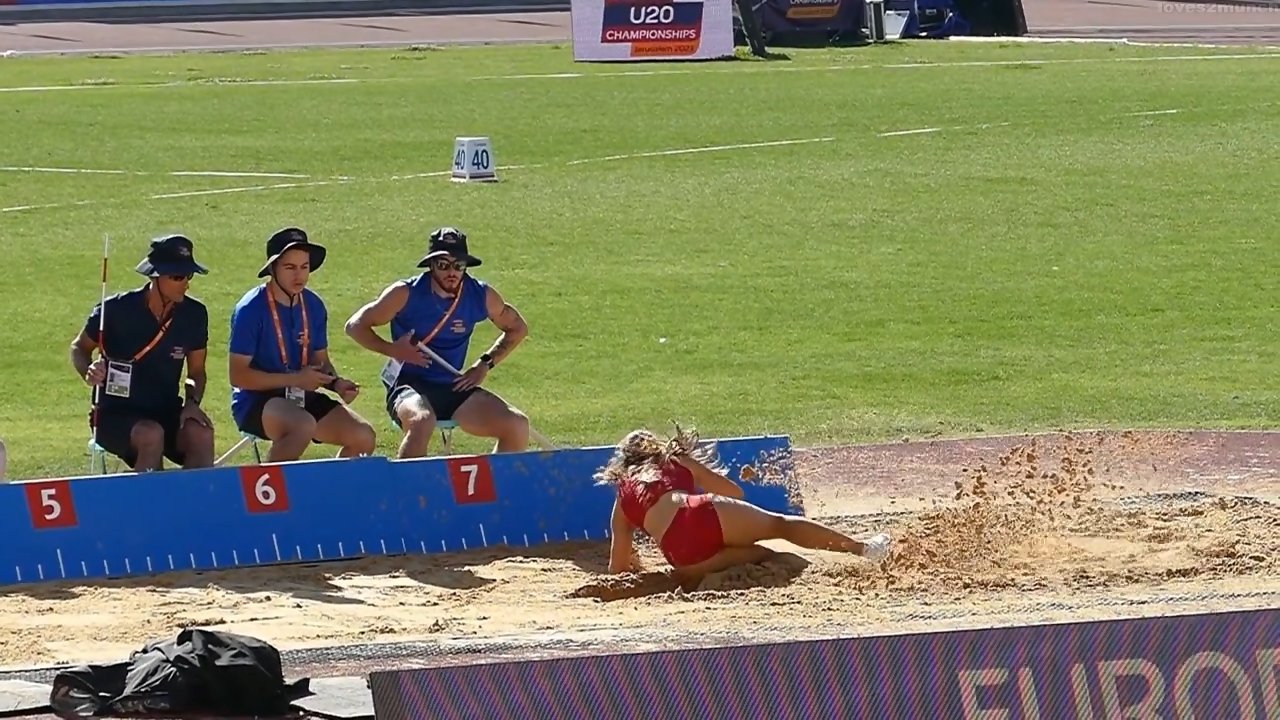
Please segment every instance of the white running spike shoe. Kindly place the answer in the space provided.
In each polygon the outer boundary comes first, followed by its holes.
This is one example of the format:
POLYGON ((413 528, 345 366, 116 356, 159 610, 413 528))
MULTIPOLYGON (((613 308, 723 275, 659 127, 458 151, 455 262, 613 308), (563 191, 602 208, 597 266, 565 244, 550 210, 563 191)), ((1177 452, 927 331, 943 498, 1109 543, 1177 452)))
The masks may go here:
POLYGON ((891 542, 890 536, 884 533, 879 533, 864 541, 863 557, 874 562, 878 562, 884 559, 888 554, 891 542))

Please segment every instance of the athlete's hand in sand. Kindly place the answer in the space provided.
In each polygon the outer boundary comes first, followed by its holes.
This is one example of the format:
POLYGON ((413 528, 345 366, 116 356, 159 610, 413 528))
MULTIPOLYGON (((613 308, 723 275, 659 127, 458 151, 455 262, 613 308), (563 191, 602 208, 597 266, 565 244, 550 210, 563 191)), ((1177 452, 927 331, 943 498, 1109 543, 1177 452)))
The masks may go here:
POLYGON ((739 472, 739 479, 742 481, 749 481, 758 476, 758 474, 754 467, 750 465, 744 465, 739 472))
POLYGON ((619 564, 610 564, 609 570, 609 574, 640 573, 644 572, 644 568, 637 555, 633 554, 629 559, 619 564))
POLYGON ((693 592, 697 590, 705 576, 705 575, 691 568, 685 567, 681 568, 672 568, 669 575, 681 588, 685 592, 693 592))

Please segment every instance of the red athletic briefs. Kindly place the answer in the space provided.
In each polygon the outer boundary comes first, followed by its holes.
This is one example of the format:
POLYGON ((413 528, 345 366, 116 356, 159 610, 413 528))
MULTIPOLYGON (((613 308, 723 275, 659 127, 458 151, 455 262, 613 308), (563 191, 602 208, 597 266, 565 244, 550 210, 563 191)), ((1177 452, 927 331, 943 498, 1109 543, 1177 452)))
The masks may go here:
POLYGON ((664 534, 660 546, 667 561, 674 567, 687 566, 707 560, 724 548, 722 529, 718 514, 708 494, 685 495, 684 503, 677 511, 672 522, 664 534))
POLYGON ((671 463, 662 468, 659 478, 648 482, 623 481, 618 487, 621 509, 632 525, 642 529, 645 515, 662 496, 671 491, 681 491, 687 494, 682 506, 678 509, 660 544, 665 558, 674 567, 690 565, 710 558, 724 547, 722 530, 718 515, 707 494, 697 494, 690 471, 679 464, 671 463))

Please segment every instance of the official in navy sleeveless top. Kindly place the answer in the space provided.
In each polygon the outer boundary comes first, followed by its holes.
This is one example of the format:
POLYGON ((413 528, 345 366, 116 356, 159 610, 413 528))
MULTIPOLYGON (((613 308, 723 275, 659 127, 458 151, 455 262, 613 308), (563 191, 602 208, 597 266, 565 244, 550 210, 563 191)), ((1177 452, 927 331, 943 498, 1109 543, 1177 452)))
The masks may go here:
POLYGON ((185 468, 210 467, 214 459, 214 428, 200 406, 207 384, 206 358, 209 326, 207 307, 187 292, 193 275, 208 273, 194 258, 192 240, 178 234, 153 239, 146 257, 134 269, 149 280, 140 288, 112 295, 92 310, 71 348, 72 364, 78 376, 94 389, 94 406, 90 413, 91 430, 96 427, 96 442, 108 453, 120 458, 137 472, 162 469, 164 457, 185 468), (180 392, 184 364, 188 383, 185 399, 180 392), (92 360, 93 351, 99 351, 99 359, 92 360))
POLYGON ((229 374, 232 387, 231 410, 238 429, 272 442, 267 462, 298 460, 311 443, 340 446, 339 458, 371 454, 375 447, 375 434, 371 425, 348 406, 358 395, 359 385, 338 375, 329 355, 327 336, 327 308, 319 295, 306 287, 311 274, 325 262, 327 249, 310 241, 304 230, 290 227, 274 233, 266 243, 267 259, 257 276, 270 279, 244 293, 231 314, 229 341, 229 374), (319 390, 326 389, 341 397, 341 403, 319 390))
POLYGON ((506 358, 527 335, 527 325, 518 311, 490 284, 472 276, 468 270, 481 265, 481 259, 469 253, 466 234, 454 227, 443 227, 431 232, 427 253, 416 266, 427 271, 391 284, 374 300, 361 308, 346 322, 346 333, 362 346, 387 358, 381 370, 388 414, 404 432, 397 458, 426 456, 437 420, 452 420, 467 434, 496 439, 495 452, 523 451, 529 443, 529 421, 522 412, 482 386, 491 371, 506 358), (466 361, 475 325, 488 319, 502 331, 497 340, 470 365, 466 361), (391 340, 380 338, 374 328, 390 324, 391 340), (424 344, 436 357, 420 349, 424 344))

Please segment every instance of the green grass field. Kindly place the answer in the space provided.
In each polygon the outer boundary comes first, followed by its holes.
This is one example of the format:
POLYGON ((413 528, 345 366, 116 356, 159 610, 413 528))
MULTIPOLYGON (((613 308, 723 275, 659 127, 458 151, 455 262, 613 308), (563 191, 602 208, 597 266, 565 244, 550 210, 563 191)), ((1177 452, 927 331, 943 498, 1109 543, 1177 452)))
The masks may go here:
MULTIPOLYGON (((574 65, 569 47, 371 50, 3 60, 0 87, 91 85, 81 90, 0 92, 0 165, 125 170, 121 175, 0 171, 3 340, 0 436, 8 445, 12 478, 84 472, 88 389, 73 375, 65 349, 99 295, 98 266, 104 232, 112 236, 111 290, 141 285, 133 269, 153 235, 188 233, 211 273, 192 284, 213 315, 209 412, 219 426, 219 452, 235 441, 226 376, 226 322, 235 299, 253 284, 270 232, 297 223, 331 251, 312 282, 331 310, 332 353, 340 369, 366 386, 355 407, 374 422, 384 452, 399 440, 383 411, 375 356, 358 349, 341 331, 344 318, 393 279, 411 275, 432 227, 462 226, 486 263, 476 274, 494 283, 528 318, 532 335, 488 383, 530 413, 538 430, 564 444, 608 444, 632 427, 691 421, 707 436, 788 432, 797 444, 1078 427, 1275 427, 1280 415, 1280 230, 1273 199, 1280 182, 1280 109, 1270 92, 1280 57, 1171 60, 1247 50, 938 42, 827 51, 789 51, 790 60, 665 65, 574 65), (446 177, 393 178, 447 170, 455 135, 489 135, 503 169, 499 185, 453 184, 446 177), (810 143, 572 163, 590 158, 824 137, 810 143), (295 172, 306 179, 173 176, 174 171, 295 172), (174 197, 160 195, 340 178, 329 184, 174 197), (244 80, 341 80, 351 83, 247 84, 244 80), (582 77, 492 77, 581 72, 582 77), (937 133, 880 136, 925 127, 937 133)), ((482 451, 488 443, 460 437, 459 450, 482 451)), ((473 346, 473 358, 495 335, 486 328, 473 346)))

